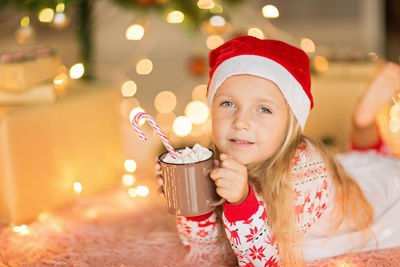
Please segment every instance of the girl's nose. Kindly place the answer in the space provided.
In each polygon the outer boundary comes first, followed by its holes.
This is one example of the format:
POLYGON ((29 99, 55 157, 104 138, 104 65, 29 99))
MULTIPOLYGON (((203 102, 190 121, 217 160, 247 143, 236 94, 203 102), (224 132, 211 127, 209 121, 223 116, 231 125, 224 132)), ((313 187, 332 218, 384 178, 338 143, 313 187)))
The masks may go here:
POLYGON ((233 123, 233 127, 238 130, 250 130, 250 116, 244 112, 243 111, 239 111, 236 115, 236 117, 233 123))

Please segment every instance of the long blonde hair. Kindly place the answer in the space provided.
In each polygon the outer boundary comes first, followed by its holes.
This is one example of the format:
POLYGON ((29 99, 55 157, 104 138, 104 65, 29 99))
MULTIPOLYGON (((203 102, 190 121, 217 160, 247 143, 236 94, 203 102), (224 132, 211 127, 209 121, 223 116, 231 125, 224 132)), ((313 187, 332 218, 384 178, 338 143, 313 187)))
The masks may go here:
POLYGON ((267 211, 266 214, 268 225, 271 229, 279 246, 280 257, 280 261, 283 266, 300 266, 304 265, 301 240, 302 240, 302 232, 296 229, 294 206, 294 194, 291 175, 293 164, 292 160, 295 156, 298 146, 303 142, 309 141, 322 156, 332 179, 332 183, 335 188, 335 205, 334 209, 337 221, 331 229, 335 232, 345 219, 356 229, 363 230, 369 227, 373 218, 373 210, 371 206, 365 198, 360 188, 353 178, 346 172, 336 159, 335 155, 325 147, 318 141, 302 135, 300 127, 289 107, 289 119, 287 127, 287 133, 278 151, 270 158, 260 163, 247 166, 248 168, 249 183, 253 185, 257 192, 265 202, 267 211))

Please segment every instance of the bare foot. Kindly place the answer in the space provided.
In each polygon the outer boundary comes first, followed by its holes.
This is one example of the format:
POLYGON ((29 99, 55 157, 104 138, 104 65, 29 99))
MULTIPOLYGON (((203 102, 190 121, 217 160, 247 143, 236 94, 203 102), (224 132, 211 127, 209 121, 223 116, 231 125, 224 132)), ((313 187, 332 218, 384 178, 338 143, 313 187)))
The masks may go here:
POLYGON ((361 128, 367 127, 374 123, 377 114, 381 107, 388 103, 396 94, 400 93, 400 65, 393 63, 387 63, 382 70, 376 77, 373 81, 368 88, 366 92, 359 102, 354 115, 354 122, 356 127, 361 128))

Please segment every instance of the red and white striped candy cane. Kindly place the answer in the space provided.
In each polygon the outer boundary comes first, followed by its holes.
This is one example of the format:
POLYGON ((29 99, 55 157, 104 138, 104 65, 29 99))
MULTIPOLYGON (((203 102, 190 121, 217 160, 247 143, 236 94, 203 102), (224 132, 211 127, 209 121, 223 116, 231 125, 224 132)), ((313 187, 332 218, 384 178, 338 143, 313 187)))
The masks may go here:
POLYGON ((139 126, 139 120, 142 119, 146 119, 147 121, 161 139, 162 142, 169 152, 174 159, 178 159, 178 155, 177 153, 174 149, 161 129, 157 124, 152 116, 148 114, 143 112, 140 112, 136 114, 132 120, 132 124, 136 133, 140 139, 144 141, 148 139, 147 138, 141 130, 139 126))

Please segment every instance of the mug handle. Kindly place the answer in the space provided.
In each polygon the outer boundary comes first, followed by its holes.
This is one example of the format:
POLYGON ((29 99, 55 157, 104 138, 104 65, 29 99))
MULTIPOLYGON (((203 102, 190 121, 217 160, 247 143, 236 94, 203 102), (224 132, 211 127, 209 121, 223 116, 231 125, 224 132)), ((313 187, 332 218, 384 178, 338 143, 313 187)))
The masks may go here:
MULTIPOLYGON (((223 198, 220 198, 222 199, 216 201, 212 201, 207 204, 210 207, 216 207, 221 205, 227 200, 223 198)), ((206 170, 207 175, 211 174, 209 173, 216 167, 212 167, 211 169, 206 170)))

